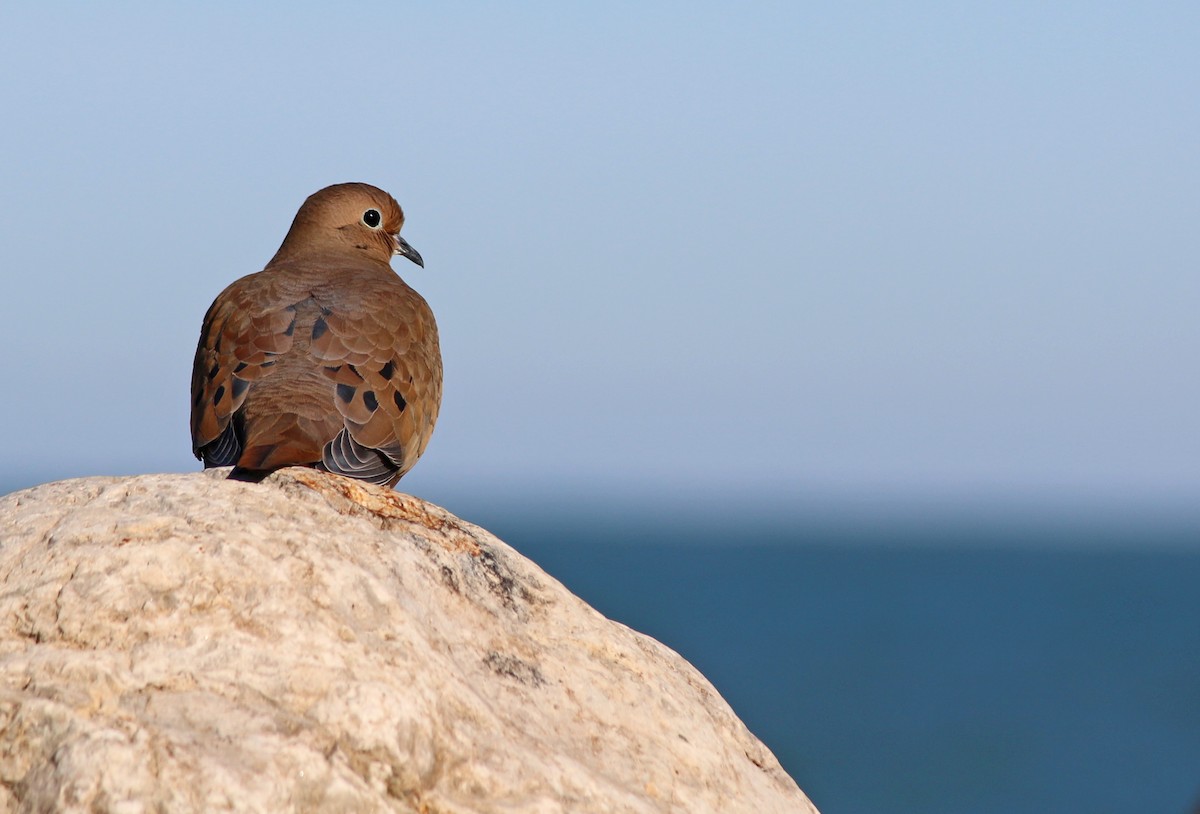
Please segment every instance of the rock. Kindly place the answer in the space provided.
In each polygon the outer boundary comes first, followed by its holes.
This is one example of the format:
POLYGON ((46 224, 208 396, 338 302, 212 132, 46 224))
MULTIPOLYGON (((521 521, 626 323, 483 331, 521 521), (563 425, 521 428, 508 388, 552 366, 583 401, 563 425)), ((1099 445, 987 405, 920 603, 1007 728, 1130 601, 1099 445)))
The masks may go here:
POLYGON ((600 615, 494 536, 420 499, 311 470, 288 468, 255 485, 225 479, 226 469, 194 474, 85 479, 49 484, 0 498, 0 811, 152 812, 265 811, 360 812, 816 812, 803 793, 698 672, 666 647, 600 615))

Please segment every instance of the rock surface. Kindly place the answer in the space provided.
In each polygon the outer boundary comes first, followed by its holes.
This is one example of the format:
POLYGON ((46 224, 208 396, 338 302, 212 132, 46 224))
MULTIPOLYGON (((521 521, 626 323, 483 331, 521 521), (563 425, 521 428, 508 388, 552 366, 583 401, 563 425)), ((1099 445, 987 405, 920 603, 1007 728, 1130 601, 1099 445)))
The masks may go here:
POLYGON ((224 469, 192 474, 86 479, 49 484, 0 498, 0 811, 177 812, 237 811, 406 812, 816 812, 804 794, 699 673, 670 649, 600 615, 493 535, 417 498, 308 470, 289 468, 256 485, 226 480, 224 469))

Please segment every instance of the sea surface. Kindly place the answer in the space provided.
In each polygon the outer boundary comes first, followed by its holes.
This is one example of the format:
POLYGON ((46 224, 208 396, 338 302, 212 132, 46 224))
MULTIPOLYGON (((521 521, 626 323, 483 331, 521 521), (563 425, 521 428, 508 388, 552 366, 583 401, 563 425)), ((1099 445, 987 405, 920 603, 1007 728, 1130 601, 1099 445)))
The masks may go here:
POLYGON ((991 522, 974 529, 968 517, 938 528, 854 527, 781 522, 738 532, 719 525, 683 525, 668 516, 622 517, 616 525, 595 514, 553 518, 474 517, 605 614, 666 643, 702 670, 753 732, 763 740, 824 814, 949 814, 1197 812, 1200 795, 1200 535, 1188 528, 1089 526, 1032 522, 998 530, 991 522))

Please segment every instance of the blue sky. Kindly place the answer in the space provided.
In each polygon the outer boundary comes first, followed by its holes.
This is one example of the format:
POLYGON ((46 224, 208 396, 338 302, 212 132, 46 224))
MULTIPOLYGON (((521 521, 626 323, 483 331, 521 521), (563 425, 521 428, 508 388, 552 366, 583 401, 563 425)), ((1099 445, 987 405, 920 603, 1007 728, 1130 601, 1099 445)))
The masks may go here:
POLYGON ((193 470, 186 417, 191 356, 205 307, 227 283, 267 262, 305 196, 328 183, 362 179, 393 192, 409 215, 405 233, 427 264, 395 268, 430 301, 440 322, 447 377, 442 417, 426 456, 400 487, 421 495, 562 488, 688 493, 1006 495, 1195 503, 1200 494, 1200 197, 1200 8, 1192 4, 593 4, 471 4, 190 8, 116 3, 105 9, 7 5, 0 15, 0 263, 9 296, 0 335, 10 363, 1 482, 15 486, 78 475, 193 470))

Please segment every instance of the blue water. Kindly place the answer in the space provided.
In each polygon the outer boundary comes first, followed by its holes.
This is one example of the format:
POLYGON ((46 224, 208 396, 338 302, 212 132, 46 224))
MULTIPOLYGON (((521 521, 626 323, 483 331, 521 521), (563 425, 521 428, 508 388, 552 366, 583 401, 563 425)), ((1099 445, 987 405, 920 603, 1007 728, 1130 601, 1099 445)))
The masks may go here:
POLYGON ((1200 799, 1200 548, 1132 536, 1122 548, 1107 537, 1098 551, 1087 539, 1062 540, 1063 528, 1027 534, 1007 548, 995 532, 942 531, 930 546, 917 539, 839 539, 836 532, 775 527, 731 545, 728 530, 680 529, 661 518, 623 520, 618 532, 588 519, 528 522, 510 516, 479 519, 606 615, 663 641, 699 667, 825 814, 1072 812, 1192 812, 1200 799))

